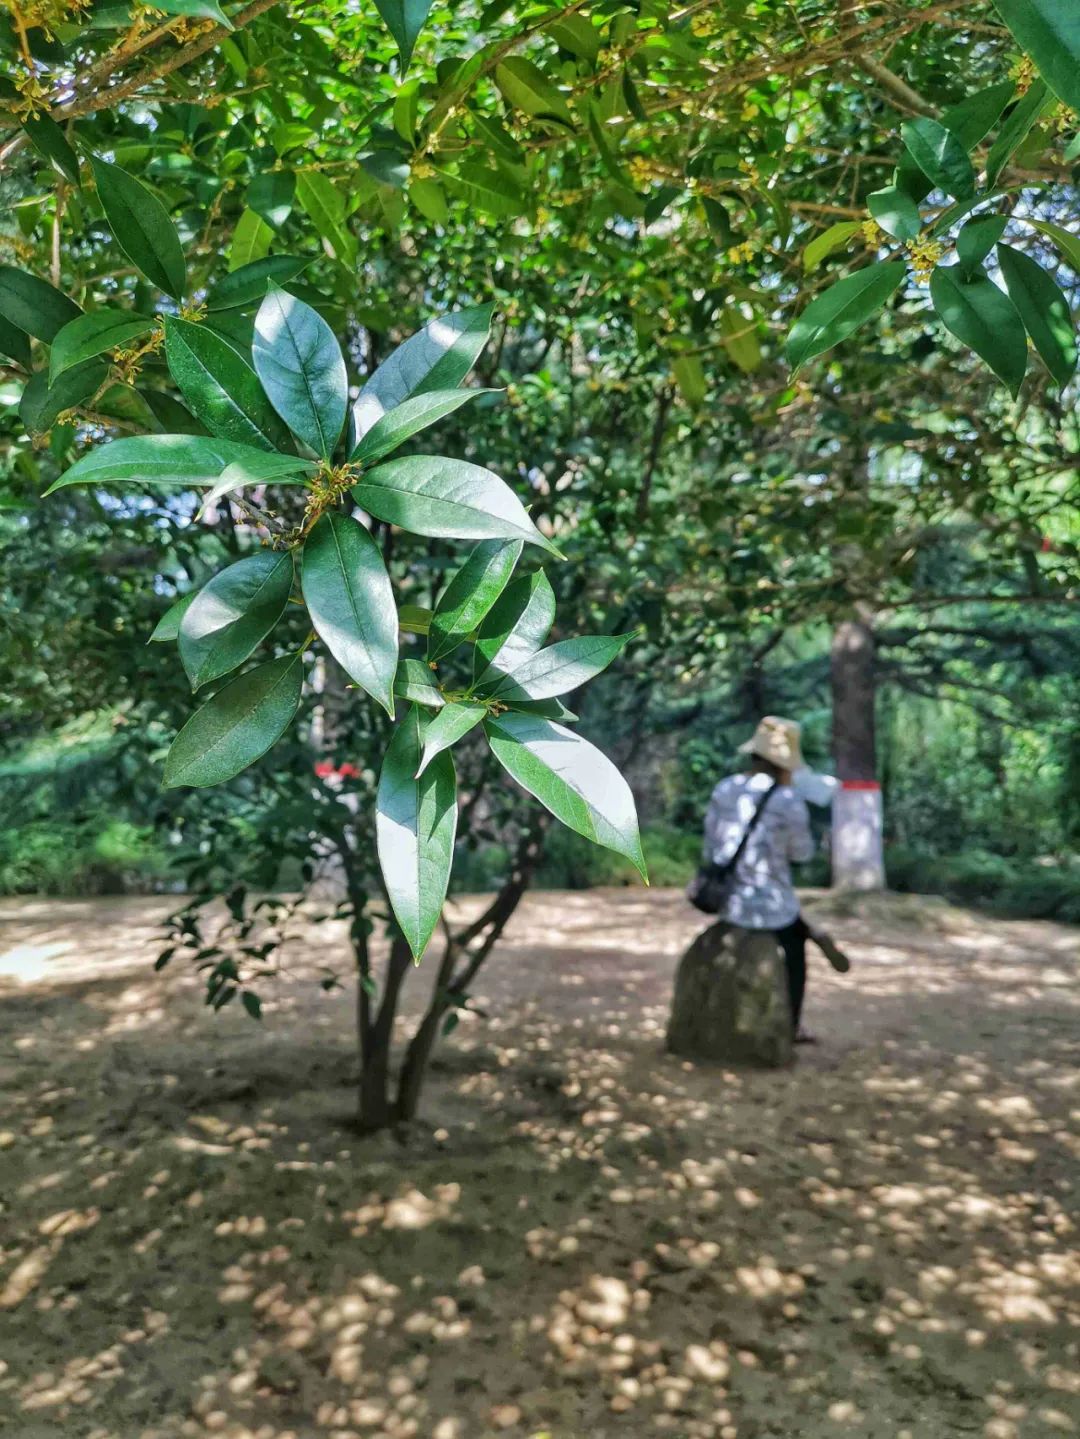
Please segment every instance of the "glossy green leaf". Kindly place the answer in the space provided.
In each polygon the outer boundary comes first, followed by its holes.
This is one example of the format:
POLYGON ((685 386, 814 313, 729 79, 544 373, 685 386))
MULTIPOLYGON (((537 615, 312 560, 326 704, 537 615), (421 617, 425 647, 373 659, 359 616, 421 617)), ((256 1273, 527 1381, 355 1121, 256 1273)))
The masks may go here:
POLYGON ((1080 7, 1072 0, 994 0, 995 7, 1024 51, 1031 56, 1042 75, 1058 98, 1075 111, 1080 111, 1080 7))
POLYGON ((462 701, 446 704, 429 720, 424 729, 422 754, 417 776, 421 775, 436 755, 451 747, 480 723, 488 712, 485 705, 462 701))
POLYGON ((563 95, 533 62, 521 56, 511 55, 495 67, 494 78, 498 87, 508 102, 516 109, 529 116, 545 119, 553 118, 567 125, 573 125, 573 119, 563 95))
POLYGON ((956 249, 960 262, 967 274, 979 269, 994 246, 1001 239, 1007 224, 1007 216, 985 215, 974 218, 962 226, 956 237, 956 249))
POLYGON ((1047 86, 1043 81, 1037 79, 1017 102, 1006 118, 988 156, 986 167, 986 184, 993 187, 1008 161, 1022 143, 1049 103, 1051 103, 1047 86))
POLYGON ((758 336, 758 317, 754 313, 749 317, 734 302, 730 302, 721 310, 717 321, 722 344, 726 353, 739 370, 746 374, 754 373, 759 369, 762 361, 761 345, 758 336))
POLYGON ((555 598, 550 583, 542 570, 519 578, 509 585, 480 625, 474 651, 474 678, 478 685, 490 682, 494 672, 509 673, 543 646, 555 617, 555 598))
POLYGON ((884 306, 905 279, 906 267, 902 260, 871 264, 838 281, 809 304, 794 324, 786 344, 786 356, 793 369, 797 370, 809 359, 828 350, 847 337, 884 306))
POLYGON ((394 39, 399 51, 402 72, 408 69, 416 42, 432 7, 433 0, 375 0, 376 8, 394 39))
POLYGON ((292 211, 296 185, 295 174, 291 171, 269 171, 255 177, 248 189, 246 199, 247 206, 276 231, 284 225, 292 211))
POLYGON ((378 368, 362 389, 352 411, 350 448, 355 450, 360 441, 381 417, 414 396, 434 391, 455 389, 467 377, 489 336, 492 305, 482 305, 436 317, 396 348, 378 368))
POLYGON ((602 752, 571 730, 540 717, 511 711, 484 722, 492 752, 512 777, 568 828, 630 860, 647 879, 633 796, 621 774, 602 752))
POLYGON ((1075 372, 1077 363, 1077 346, 1075 326, 1066 296, 1050 275, 1026 254, 1002 243, 998 248, 998 260, 1009 295, 1016 307, 1035 348, 1059 385, 1066 386, 1075 372))
POLYGON ((905 241, 915 239, 921 231, 921 219, 918 206, 906 191, 894 184, 868 195, 867 204, 871 214, 881 229, 891 236, 905 241))
POLYGON ((221 498, 249 486, 268 484, 306 484, 317 469, 317 463, 291 455, 251 449, 244 459, 228 464, 206 495, 200 509, 200 513, 221 498))
POLYGON ((301 654, 289 654, 245 672, 219 690, 191 717, 177 736, 166 758, 162 787, 203 787, 226 782, 258 759, 273 746, 289 726, 298 710, 302 692, 303 668, 301 654))
POLYGON ((425 179, 413 179, 408 189, 408 197, 423 217, 434 224, 446 226, 449 216, 449 210, 443 189, 433 180, 425 179))
POLYGON ((161 0, 161 4, 155 0, 154 8, 169 15, 205 19, 209 19, 231 31, 234 27, 232 22, 222 9, 217 0, 161 0))
POLYGON ((396 729, 384 758, 376 799, 376 836, 380 864, 393 912, 415 958, 420 959, 436 927, 446 897, 452 862, 457 820, 456 780, 452 758, 445 751, 435 756, 419 778, 415 777, 421 761, 425 720, 414 707, 396 729))
POLYGON ((703 403, 708 392, 704 369, 700 358, 695 355, 687 354, 679 356, 672 361, 672 373, 681 395, 688 405, 696 408, 703 403))
POLYGON ((172 604, 158 622, 150 636, 147 643, 160 643, 176 641, 179 635, 180 625, 184 615, 199 593, 199 589, 194 589, 180 597, 172 604))
POLYGON ((183 297, 186 283, 185 261, 178 234, 164 205, 155 192, 118 165, 90 156, 99 198, 118 247, 154 286, 178 300, 183 297))
POLYGON ((89 360, 66 371, 51 385, 46 371, 36 373, 26 385, 20 400, 19 415, 30 434, 45 433, 61 414, 90 400, 107 380, 110 369, 105 362, 89 360))
POLYGON ((29 337, 26 332, 9 322, 4 316, 0 314, 0 354, 26 369, 31 367, 31 350, 29 337))
POLYGON ((426 635, 429 631, 432 612, 430 608, 414 605, 401 605, 398 614, 399 629, 403 632, 426 635))
POLYGON ((1072 234, 1052 222, 1036 220, 1025 221, 1048 238, 1052 240, 1074 271, 1080 276, 1080 236, 1072 234))
POLYGON ((918 167, 934 187, 958 198, 963 198, 973 193, 975 188, 974 172, 966 151, 958 137, 941 123, 928 117, 902 123, 901 132, 905 145, 918 167))
POLYGON ((272 631, 286 608, 293 581, 292 553, 266 549, 243 558, 214 576, 200 591, 181 619, 178 638, 179 655, 194 690, 236 669, 272 631))
POLYGON ((516 218, 527 214, 532 206, 530 200, 520 185, 503 171, 474 161, 462 161, 454 170, 439 168, 438 173, 445 188, 480 212, 498 218, 516 218))
POLYGON ((1019 390, 1025 374, 1027 361, 1027 342, 1023 322, 1012 300, 984 275, 962 279, 959 267, 947 268, 938 266, 931 275, 930 292, 935 310, 948 330, 979 355, 1015 396, 1019 390))
POLYGON ((601 32, 584 15, 572 13, 563 17, 555 23, 545 26, 546 33, 550 35, 560 47, 581 58, 593 62, 598 58, 603 41, 601 32))
POLYGON ((303 553, 302 580, 303 592, 314 628, 350 678, 393 715, 393 689, 398 660, 398 627, 394 594, 379 547, 363 524, 341 512, 330 510, 319 519, 306 540, 303 553))
POLYGON ((155 434, 114 440, 91 449, 54 482, 45 494, 75 484, 111 485, 117 483, 178 486, 193 488, 213 486, 228 465, 263 454, 246 446, 207 436, 183 434, 155 434))
POLYGON ((981 143, 994 127, 1015 92, 1015 83, 1009 79, 985 88, 948 108, 941 117, 942 124, 956 136, 966 151, 970 152, 981 143))
POLYGON ((0 265, 0 316, 12 326, 47 343, 51 343, 61 329, 82 314, 80 307, 52 285, 25 271, 9 265, 0 265))
POLYGON ((166 358, 171 372, 192 412, 214 436, 274 452, 286 443, 287 435, 255 372, 227 341, 206 326, 167 316, 164 321, 166 358))
POLYGON ((490 695, 504 702, 533 701, 552 698, 568 692, 589 681, 606 668, 618 655, 632 636, 584 636, 560 641, 531 655, 490 685, 490 695))
POLYGON ((490 389, 471 388, 432 391, 413 395, 395 408, 385 413, 378 419, 352 452, 350 460, 363 463, 372 463, 396 449, 409 438, 436 423, 470 400, 482 395, 498 393, 490 389))
POLYGON ((435 456, 414 456, 386 463, 362 474, 352 492, 357 504, 375 517, 419 535, 442 538, 520 538, 558 555, 556 547, 537 530, 520 501, 508 485, 491 471, 468 462, 435 456))
POLYGON ((86 314, 81 314, 64 326, 54 337, 50 357, 50 381, 54 383, 63 372, 105 352, 124 347, 152 331, 156 322, 152 319, 127 310, 102 309, 86 314))
POLYGON ((332 454, 344 424, 348 395, 348 386, 344 358, 331 329, 315 310, 279 288, 271 287, 256 316, 253 354, 255 369, 271 404, 290 429, 318 455, 327 460, 332 454))
POLYGON ((394 696, 431 708, 440 709, 447 702, 438 687, 435 675, 424 661, 412 658, 404 658, 399 662, 394 684, 394 696))
POLYGON ((822 260, 849 241, 860 230, 860 221, 843 221, 830 226, 806 245, 803 251, 803 268, 808 271, 816 267, 822 260))
POLYGON ((236 224, 229 253, 229 272, 237 272, 265 258, 274 239, 274 230, 252 209, 245 209, 236 224))
POLYGON ((559 697, 533 701, 512 701, 508 707, 514 711, 535 715, 562 723, 572 723, 577 721, 579 716, 568 708, 559 697))
POLYGON ((430 662, 439 661, 461 644, 482 622, 505 589, 522 552, 523 542, 519 540, 481 542, 472 551, 464 564, 453 576, 438 602, 430 622, 427 655, 430 662))
POLYGON ((282 255, 263 257, 235 269, 210 289, 206 303, 209 311, 217 312, 259 304, 265 297, 269 283, 284 287, 303 272, 311 262, 308 258, 282 255))
POLYGON ((356 265, 358 254, 358 242, 347 226, 343 199, 330 180, 318 170, 301 169, 296 175, 296 197, 332 256, 351 269, 356 265))
POLYGON ((39 113, 22 121, 22 127, 35 149, 55 166, 58 171, 75 186, 82 184, 78 157, 68 140, 62 128, 47 114, 39 113))

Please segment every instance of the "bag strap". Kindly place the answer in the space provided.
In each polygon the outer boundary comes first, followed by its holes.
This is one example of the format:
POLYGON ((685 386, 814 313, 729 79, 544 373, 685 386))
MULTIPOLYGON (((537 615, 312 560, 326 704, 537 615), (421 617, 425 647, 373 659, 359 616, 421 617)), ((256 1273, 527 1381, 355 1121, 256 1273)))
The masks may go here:
POLYGON ((742 856, 751 837, 772 795, 778 787, 778 782, 774 781, 765 791, 759 800, 736 849, 730 858, 722 866, 714 864, 713 869, 717 878, 722 878, 733 872, 742 856))

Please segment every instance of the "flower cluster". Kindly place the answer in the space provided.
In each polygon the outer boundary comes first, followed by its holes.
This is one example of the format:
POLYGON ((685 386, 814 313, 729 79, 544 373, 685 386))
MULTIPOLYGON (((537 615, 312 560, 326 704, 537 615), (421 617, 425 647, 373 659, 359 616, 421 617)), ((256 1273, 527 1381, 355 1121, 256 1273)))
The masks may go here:
POLYGON ((907 247, 917 282, 926 284, 933 271, 945 252, 945 246, 938 241, 920 238, 909 242, 907 247))

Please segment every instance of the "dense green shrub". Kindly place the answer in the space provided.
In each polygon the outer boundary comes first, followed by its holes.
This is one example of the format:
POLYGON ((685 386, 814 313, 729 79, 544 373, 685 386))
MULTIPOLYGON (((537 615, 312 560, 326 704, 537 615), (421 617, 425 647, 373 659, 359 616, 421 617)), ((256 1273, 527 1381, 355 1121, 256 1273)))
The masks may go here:
POLYGON ((903 892, 937 894, 957 903, 977 907, 1010 918, 1045 918, 1067 923, 1080 923, 1080 865, 1004 858, 984 851, 971 851, 955 856, 935 856, 900 846, 889 846, 885 854, 889 888, 903 892))

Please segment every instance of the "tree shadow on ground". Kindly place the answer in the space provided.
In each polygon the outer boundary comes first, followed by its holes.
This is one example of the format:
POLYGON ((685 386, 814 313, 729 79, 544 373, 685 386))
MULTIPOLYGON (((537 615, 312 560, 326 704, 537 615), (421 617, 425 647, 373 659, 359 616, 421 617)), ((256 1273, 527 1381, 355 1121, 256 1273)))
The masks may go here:
POLYGON ((467 1019, 435 1061, 425 1126, 361 1141, 351 1129, 353 1064, 348 1003, 319 991, 314 975, 341 937, 320 927, 257 1026, 240 1014, 207 1015, 191 976, 150 974, 159 902, 4 909, 13 941, 0 944, 3 1216, 0 1258, 0 1417, 18 1438, 164 1439, 224 1435, 229 1439, 475 1439, 498 1434, 574 1439, 671 1434, 675 1439, 972 1434, 998 1439, 1077 1433, 1075 1181, 1076 933, 1051 925, 998 925, 937 906, 873 904, 832 920, 858 964, 849 981, 814 971, 807 1019, 823 1041, 786 1072, 731 1071, 674 1060, 660 1050, 674 965, 696 922, 675 895, 620 892, 530 896, 482 981, 487 1020, 467 1019), (38 967, 19 978, 20 952, 38 967))

